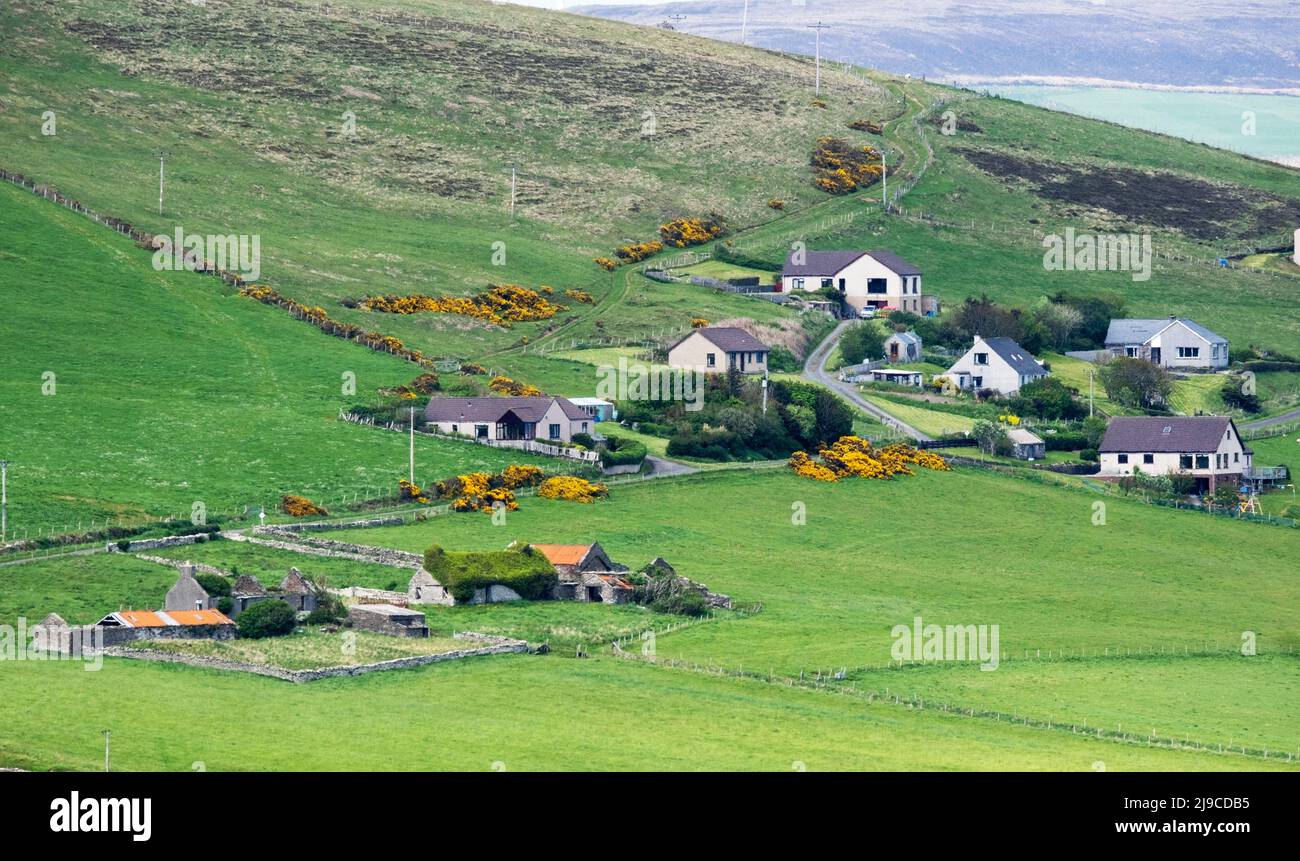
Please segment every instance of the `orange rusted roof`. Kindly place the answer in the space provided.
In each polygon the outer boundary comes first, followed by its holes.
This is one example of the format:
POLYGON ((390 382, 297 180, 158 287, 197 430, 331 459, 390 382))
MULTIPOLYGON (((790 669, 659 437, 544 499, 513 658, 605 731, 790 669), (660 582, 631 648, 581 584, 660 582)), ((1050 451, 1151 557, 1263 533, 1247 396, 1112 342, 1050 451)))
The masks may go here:
POLYGON ((219 611, 214 609, 204 610, 186 610, 164 611, 167 616, 182 626, 232 624, 232 620, 219 611))
POLYGON ((533 548, 539 551, 554 565, 575 565, 581 562, 590 549, 591 545, 532 544, 533 548))
POLYGON ((139 628, 150 627, 164 627, 168 624, 153 611, 123 610, 116 614, 127 626, 139 628))

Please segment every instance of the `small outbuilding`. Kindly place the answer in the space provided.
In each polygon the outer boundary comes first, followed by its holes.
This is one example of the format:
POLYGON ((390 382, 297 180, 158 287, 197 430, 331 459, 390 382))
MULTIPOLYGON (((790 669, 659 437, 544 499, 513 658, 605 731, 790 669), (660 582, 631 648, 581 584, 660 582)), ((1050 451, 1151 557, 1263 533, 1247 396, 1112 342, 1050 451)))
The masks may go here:
POLYGON ((356 604, 349 608, 349 618, 354 629, 399 637, 429 637, 429 632, 424 613, 414 610, 389 604, 356 604))
POLYGON ((1029 431, 1022 428, 1012 428, 1006 433, 1012 444, 1014 457, 1024 460, 1039 460, 1044 458, 1046 452, 1045 443, 1041 438, 1029 431))

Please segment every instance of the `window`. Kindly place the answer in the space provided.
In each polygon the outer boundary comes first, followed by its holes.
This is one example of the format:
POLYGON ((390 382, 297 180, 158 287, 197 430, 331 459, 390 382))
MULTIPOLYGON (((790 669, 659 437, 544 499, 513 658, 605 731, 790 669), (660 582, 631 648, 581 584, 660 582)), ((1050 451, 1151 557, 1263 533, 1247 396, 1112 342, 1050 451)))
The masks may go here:
POLYGON ((1177 354, 1179 358, 1195 358, 1199 357, 1199 347, 1177 347, 1177 354))
POLYGON ((1137 358, 1139 355, 1139 347, 1126 347, 1125 352, 1126 356, 1130 358, 1137 358))
POLYGON ((792 281, 792 289, 797 289, 801 290, 804 289, 804 278, 793 278, 792 281))
POLYGON ((976 376, 971 378, 971 383, 973 387, 978 389, 983 387, 983 376, 976 376))
POLYGON ((716 353, 708 353, 706 356, 706 365, 709 367, 716 367, 716 353))
POLYGON ((560 439, 560 424, 550 424, 549 429, 548 438, 553 439, 560 439))
POLYGON ((1143 463, 1148 465, 1154 463, 1154 455, 1151 453, 1145 453, 1143 456, 1143 463))
POLYGON ((581 426, 582 432, 587 432, 589 428, 589 423, 587 422, 583 422, 581 426))
POLYGON ((1117 457, 1118 463, 1123 464, 1127 464, 1129 459, 1127 454, 1120 453, 1117 457))
POLYGON ((1209 458, 1208 454, 1198 454, 1195 458, 1196 469, 1209 469, 1209 458))
POLYGON ((451 431, 453 434, 458 433, 458 425, 456 424, 452 424, 451 427, 451 431))
POLYGON ((824 288, 830 288, 834 286, 834 282, 832 278, 821 278, 821 286, 824 288))
POLYGON ((1234 464, 1239 463, 1239 453, 1234 452, 1233 455, 1233 462, 1234 464))
POLYGON ((867 284, 867 294, 885 294, 887 291, 887 280, 882 278, 869 278, 867 284))
POLYGON ((1179 460, 1179 465, 1181 469, 1191 469, 1193 465, 1193 459, 1191 455, 1180 455, 1179 460))
POLYGON ((979 365, 989 365, 988 353, 975 353, 973 357, 974 364, 979 365))

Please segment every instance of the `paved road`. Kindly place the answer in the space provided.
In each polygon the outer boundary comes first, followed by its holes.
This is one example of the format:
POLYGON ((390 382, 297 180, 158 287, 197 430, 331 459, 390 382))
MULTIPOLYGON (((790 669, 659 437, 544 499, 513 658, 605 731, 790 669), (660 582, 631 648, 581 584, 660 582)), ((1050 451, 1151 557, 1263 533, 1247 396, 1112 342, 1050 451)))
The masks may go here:
POLYGON ((914 439, 921 441, 928 441, 932 439, 915 428, 899 420, 861 396, 854 385, 839 381, 834 375, 826 371, 825 366, 830 353, 848 326, 856 321, 849 319, 841 322, 831 333, 809 356, 805 364, 803 375, 806 379, 824 385, 840 394, 852 404, 883 423, 914 439))
POLYGON ((647 455, 646 459, 653 467, 652 477, 688 474, 701 471, 698 468, 682 463, 651 455, 647 455))
POLYGON ((1249 430, 1261 429, 1293 422, 1300 421, 1300 409, 1296 409, 1283 414, 1242 424, 1240 429, 1249 430))

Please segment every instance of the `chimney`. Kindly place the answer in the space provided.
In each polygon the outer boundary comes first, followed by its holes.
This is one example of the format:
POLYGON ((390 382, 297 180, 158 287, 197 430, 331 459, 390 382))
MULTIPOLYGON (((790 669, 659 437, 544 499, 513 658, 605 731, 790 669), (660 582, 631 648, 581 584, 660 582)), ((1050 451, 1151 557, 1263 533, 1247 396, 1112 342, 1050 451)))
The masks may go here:
POLYGON ((196 569, 192 562, 186 560, 179 568, 181 578, 193 578, 195 574, 196 569))

